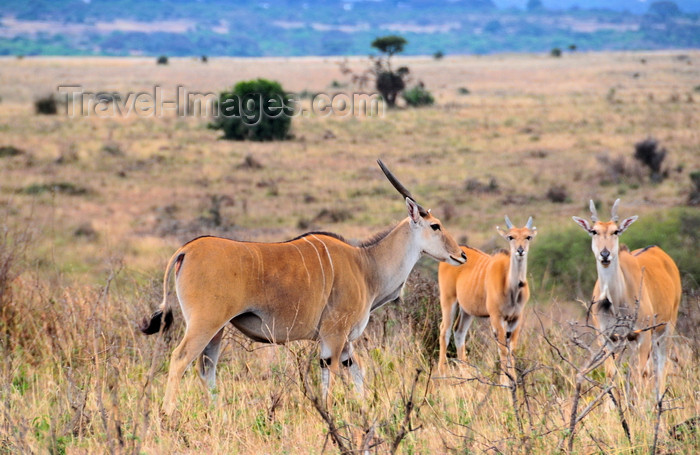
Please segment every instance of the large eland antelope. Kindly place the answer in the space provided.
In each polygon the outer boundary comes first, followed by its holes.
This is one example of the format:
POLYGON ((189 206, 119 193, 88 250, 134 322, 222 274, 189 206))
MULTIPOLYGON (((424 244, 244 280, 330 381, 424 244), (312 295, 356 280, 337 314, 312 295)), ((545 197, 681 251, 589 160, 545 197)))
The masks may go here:
POLYGON ((422 254, 457 265, 466 262, 466 256, 438 219, 420 205, 410 193, 379 160, 381 168, 394 187, 404 196, 409 216, 390 229, 359 245, 350 244, 337 235, 313 231, 283 243, 249 243, 214 237, 199 237, 178 249, 168 263, 163 282, 164 297, 159 309, 142 326, 143 333, 152 334, 167 329, 174 317, 167 301, 168 279, 171 269, 175 270, 175 288, 186 324, 185 336, 172 354, 163 406, 164 411, 168 416, 174 411, 180 379, 188 366, 198 355, 198 374, 212 393, 215 386, 217 361, 224 328, 229 322, 248 337, 258 342, 281 343, 297 340, 318 340, 320 344, 320 362, 322 370, 322 393, 327 399, 331 373, 338 374, 340 365, 348 368, 358 389, 362 390, 362 372, 353 358, 353 342, 363 333, 371 311, 397 298, 410 272, 422 254))
MULTIPOLYGON (((667 353, 667 341, 675 324, 681 297, 681 281, 679 271, 673 260, 659 246, 650 246, 630 252, 626 247, 620 247, 619 238, 639 217, 633 216, 620 221, 617 212, 620 200, 618 198, 613 205, 611 221, 605 222, 599 221, 594 203, 590 200, 591 222, 576 216, 572 219, 592 237, 592 249, 595 257, 598 276, 593 292, 591 313, 597 325, 603 333, 615 324, 617 316, 634 314, 639 303, 635 327, 639 336, 639 357, 638 374, 645 377, 651 349, 655 370, 657 399, 663 391, 665 378, 665 364, 667 353), (654 331, 640 329, 660 324, 654 331)), ((608 374, 612 374, 611 361, 606 366, 608 374)))
MULTIPOLYGON (((531 216, 524 227, 516 229, 506 215, 505 219, 507 230, 496 227, 497 231, 509 244, 510 250, 497 253, 492 256, 481 251, 465 246, 461 247, 468 259, 466 263, 457 267, 442 263, 439 267, 438 275, 442 313, 442 320, 440 328, 440 352, 438 368, 441 373, 445 371, 447 350, 458 309, 460 315, 454 335, 458 358, 461 362, 465 360, 465 337, 474 317, 490 317, 492 330, 498 342, 502 370, 506 371, 515 380, 512 350, 516 347, 521 326, 520 321, 524 307, 528 300, 530 293, 527 278, 527 254, 530 242, 538 233, 531 216)), ((503 378, 504 385, 508 382, 508 378, 503 378)))

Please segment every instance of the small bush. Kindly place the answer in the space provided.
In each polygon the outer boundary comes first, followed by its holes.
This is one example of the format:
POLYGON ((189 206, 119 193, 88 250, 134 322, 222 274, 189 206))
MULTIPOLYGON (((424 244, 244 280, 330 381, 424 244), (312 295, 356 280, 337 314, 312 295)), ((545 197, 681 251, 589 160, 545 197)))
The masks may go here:
POLYGON ((690 172, 690 176, 692 187, 688 200, 688 204, 692 206, 696 206, 700 205, 700 171, 695 171, 691 173, 690 172))
POLYGON ((75 143, 71 142, 61 147, 60 155, 56 158, 55 163, 61 165, 69 164, 78 162, 80 159, 77 147, 75 143))
POLYGON ((157 65, 168 65, 169 61, 168 57, 166 55, 162 55, 157 58, 157 65))
POLYGON ((556 47, 552 49, 551 48, 550 55, 553 57, 557 58, 561 57, 562 53, 562 51, 560 48, 556 47))
POLYGON ((476 178, 471 178, 466 180, 465 185, 465 189, 467 192, 480 193, 500 193, 499 185, 495 177, 490 177, 488 183, 483 183, 476 178))
POLYGON ((617 102, 616 97, 616 88, 613 87, 609 89, 607 94, 606 95, 606 100, 611 103, 615 103, 617 102))
POLYGON ((459 95, 467 95, 471 93, 469 89, 466 87, 459 87, 457 90, 459 95))
POLYGON ((58 103, 55 96, 53 94, 49 94, 41 97, 35 100, 34 104, 36 113, 46 115, 53 115, 57 114, 58 108, 58 103))
POLYGON ((209 126, 213 130, 223 130, 225 139, 236 140, 270 141, 287 139, 293 112, 292 99, 283 89, 278 82, 263 79, 238 82, 231 91, 221 92, 219 98, 219 114, 209 126))
MULTIPOLYGON (((447 202, 444 202, 441 206, 441 219, 446 222, 448 222, 456 217, 457 211, 454 205, 447 202)), ((462 242, 465 243, 467 242, 462 242)))
POLYGON ((567 190, 566 186, 562 185, 553 185, 547 190, 546 196, 551 202, 556 203, 563 203, 569 200, 568 190, 567 190))
POLYGON ((90 190, 84 187, 68 182, 54 182, 56 183, 44 184, 31 184, 18 192, 29 195, 37 195, 48 192, 54 192, 74 196, 90 194, 90 190))
POLYGON ((432 94, 427 90, 426 90, 422 84, 419 84, 410 89, 404 91, 402 95, 408 106, 417 107, 430 105, 434 104, 434 98, 432 94))
POLYGON ((267 188, 267 192, 266 195, 274 197, 279 196, 279 186, 277 182, 273 179, 265 179, 256 183, 256 187, 261 188, 267 188))
POLYGON ((208 63, 208 57, 207 55, 203 55, 200 57, 200 61, 203 63, 208 63))
POLYGON ((91 222, 87 222, 80 225, 75 229, 73 233, 74 237, 81 238, 91 241, 95 241, 99 236, 97 232, 93 226, 91 222))
MULTIPOLYGON (((224 226, 225 218, 222 212, 224 207, 233 206, 235 201, 231 197, 224 195, 215 194, 209 196, 209 204, 206 209, 205 214, 199 217, 200 224, 206 227, 212 228, 216 228, 224 226)), ((231 225, 230 223, 226 223, 227 225, 231 225)))
POLYGON ((437 51, 433 54, 433 58, 436 60, 440 60, 444 58, 444 54, 443 51, 437 51))
POLYGON ((326 209, 324 208, 316 215, 312 221, 318 223, 318 222, 325 223, 334 223, 343 222, 349 220, 353 218, 353 214, 351 211, 344 209, 334 209, 336 208, 326 209))
POLYGON ((243 163, 239 164, 236 168, 241 169, 258 170, 264 168, 263 164, 252 155, 247 155, 244 159, 243 163))
POLYGON ((635 149, 634 158, 650 169, 650 177, 653 182, 659 182, 667 176, 662 171, 662 165, 667 153, 666 149, 659 147, 659 144, 657 140, 653 138, 648 138, 636 144, 635 145, 635 149))
POLYGON ((24 154, 24 151, 16 147, 12 146, 0 146, 0 158, 7 157, 11 157, 18 156, 24 154))
POLYGON ((600 174, 600 184, 604 185, 617 184, 624 182, 638 184, 643 180, 643 175, 641 166, 633 162, 629 162, 624 156, 611 156, 606 153, 596 156, 596 159, 603 168, 603 170, 600 174))
POLYGON ((124 153, 119 144, 115 142, 108 142, 103 145, 101 150, 105 153, 112 156, 119 157, 124 156, 124 153))
POLYGON ((574 52, 577 50, 577 45, 575 44, 570 44, 568 47, 569 51, 574 52))

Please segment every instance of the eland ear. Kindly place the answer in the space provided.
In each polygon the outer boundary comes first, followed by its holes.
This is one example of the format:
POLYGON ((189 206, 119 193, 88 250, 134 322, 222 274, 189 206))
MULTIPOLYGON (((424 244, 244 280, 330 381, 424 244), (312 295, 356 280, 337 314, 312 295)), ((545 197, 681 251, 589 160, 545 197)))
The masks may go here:
POLYGON ((418 204, 410 198, 406 197, 406 204, 408 212, 409 217, 413 223, 417 223, 421 218, 420 211, 418 204))
POLYGON ((592 228, 591 224, 585 219, 575 216, 571 218, 581 227, 586 231, 587 231, 589 234, 592 228))
POLYGON ((507 231, 503 229, 499 226, 496 226, 496 229, 500 236, 507 240, 508 235, 508 231, 507 231))
POLYGON ((618 226, 618 235, 619 235, 626 231, 638 218, 639 217, 635 215, 635 216, 630 217, 623 220, 618 226))

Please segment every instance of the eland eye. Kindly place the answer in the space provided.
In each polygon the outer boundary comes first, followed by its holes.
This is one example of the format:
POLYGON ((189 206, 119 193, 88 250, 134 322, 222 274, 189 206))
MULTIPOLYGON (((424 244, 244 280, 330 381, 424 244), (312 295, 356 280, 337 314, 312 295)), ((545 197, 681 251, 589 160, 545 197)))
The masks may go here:
POLYGON ((514 237, 513 237, 509 235, 508 237, 507 235, 507 240, 510 241, 514 240, 514 237))
POLYGON ((592 235, 597 235, 597 233, 594 229, 590 229, 592 230, 589 230, 589 233, 592 235))
POLYGON ((532 236, 527 236, 526 239, 528 241, 530 241, 532 238, 532 236))
POLYGON ((442 227, 438 224, 431 224, 431 228, 435 231, 439 231, 441 228, 442 227))
POLYGON ((616 230, 611 234, 614 235, 618 235, 620 234, 620 230, 616 230))

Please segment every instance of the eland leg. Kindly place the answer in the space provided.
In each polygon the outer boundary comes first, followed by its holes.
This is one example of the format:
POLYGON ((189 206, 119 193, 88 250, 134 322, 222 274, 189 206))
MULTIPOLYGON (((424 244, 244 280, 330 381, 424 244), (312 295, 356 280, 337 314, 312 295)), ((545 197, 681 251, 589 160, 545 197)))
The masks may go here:
POLYGON ((340 360, 342 365, 348 369, 356 389, 357 394, 360 396, 364 396, 364 381, 362 369, 354 355, 354 350, 351 342, 347 342, 341 354, 340 360))
POLYGON ((655 389, 657 402, 660 400, 665 390, 665 366, 667 355, 669 332, 668 324, 662 331, 654 333, 652 337, 652 354, 654 358, 655 374, 655 389))
POLYGON ((172 415, 176 405, 176 398, 179 388, 179 384, 185 371, 190 364, 207 346, 212 339, 219 331, 221 327, 212 327, 207 324, 200 324, 195 321, 190 321, 186 330, 185 335, 180 343, 172 353, 169 370, 165 395, 163 402, 163 411, 168 416, 172 415))
POLYGON ((498 346, 500 362, 499 376, 501 377, 501 385, 506 386, 510 386, 511 379, 515 382, 514 369, 510 362, 510 339, 511 333, 507 333, 504 327, 505 321, 498 315, 490 315, 490 320, 492 327, 492 331, 498 346))
POLYGON ((651 376, 653 375, 656 351, 654 343, 654 337, 651 332, 647 331, 640 335, 637 340, 638 344, 638 364, 636 370, 636 376, 633 381, 634 385, 631 399, 636 402, 638 398, 646 396, 651 388, 649 383, 652 379, 651 376))
POLYGON ((330 397, 331 379, 331 374, 338 375, 340 371, 339 368, 341 354, 344 346, 346 337, 334 336, 321 340, 320 356, 322 397, 328 408, 331 403, 330 397))
POLYGON ((438 372, 444 373, 446 369, 447 357, 447 348, 449 344, 452 332, 452 329, 457 312, 458 306, 458 302, 454 300, 452 304, 442 305, 442 320, 440 326, 440 335, 439 339, 440 347, 439 355, 438 372))
POLYGON ((462 362, 466 362, 465 343, 467 333, 474 319, 474 316, 470 315, 464 311, 460 310, 459 320, 454 331, 454 337, 458 360, 462 362))
POLYGON ((216 368, 219 357, 221 344, 223 337, 224 329, 222 328, 210 341, 198 358, 197 370, 201 381, 208 391, 211 400, 215 403, 217 398, 216 383, 216 368))

